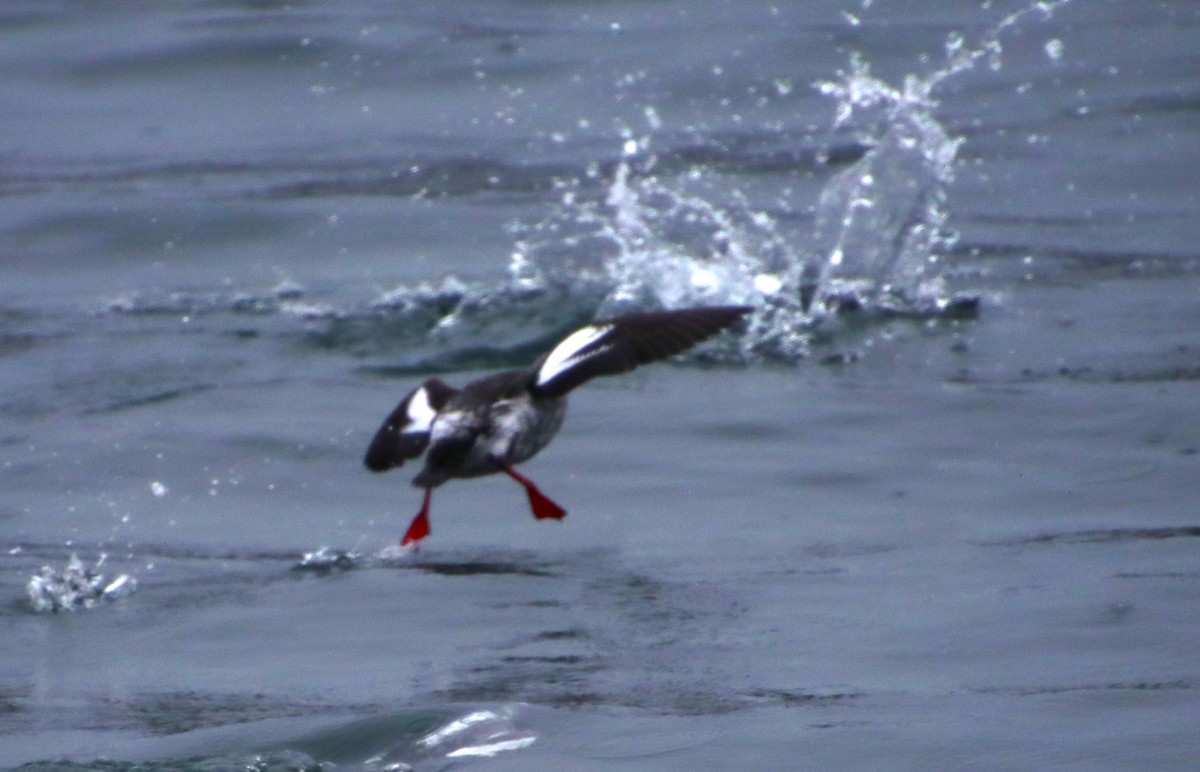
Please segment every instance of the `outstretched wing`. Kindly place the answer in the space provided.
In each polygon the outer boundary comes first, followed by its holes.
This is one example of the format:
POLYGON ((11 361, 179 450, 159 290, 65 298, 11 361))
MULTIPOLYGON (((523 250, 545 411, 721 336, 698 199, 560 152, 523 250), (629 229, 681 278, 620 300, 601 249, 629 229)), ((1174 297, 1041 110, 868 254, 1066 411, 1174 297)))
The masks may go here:
POLYGON ((435 377, 426 381, 406 396, 384 422, 375 435, 369 446, 364 459, 365 466, 372 471, 379 472, 402 466, 405 461, 420 456, 429 442, 431 425, 437 414, 456 390, 435 377))
POLYGON ((591 324, 572 333, 539 360, 534 369, 534 381, 530 389, 536 397, 559 397, 596 376, 624 373, 642 365, 678 354, 723 330, 754 309, 747 306, 717 306, 633 314, 591 324))

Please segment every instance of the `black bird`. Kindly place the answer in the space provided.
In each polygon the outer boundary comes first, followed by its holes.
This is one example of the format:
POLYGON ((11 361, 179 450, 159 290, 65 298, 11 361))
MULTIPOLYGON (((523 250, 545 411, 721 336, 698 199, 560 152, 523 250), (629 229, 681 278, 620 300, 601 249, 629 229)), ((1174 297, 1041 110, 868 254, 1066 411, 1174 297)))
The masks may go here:
POLYGON ((566 393, 595 377, 627 372, 645 364, 675 355, 718 333, 752 310, 744 306, 718 306, 631 314, 589 324, 568 335, 527 370, 511 370, 480 378, 458 390, 433 377, 408 394, 382 424, 369 446, 363 464, 372 471, 381 473, 425 454, 425 468, 414 478, 413 485, 424 489, 423 504, 401 541, 401 546, 420 541, 430 533, 428 514, 433 489, 454 478, 467 478, 503 472, 525 487, 534 517, 561 519, 567 512, 512 466, 537 454, 558 432, 566 413, 566 393))

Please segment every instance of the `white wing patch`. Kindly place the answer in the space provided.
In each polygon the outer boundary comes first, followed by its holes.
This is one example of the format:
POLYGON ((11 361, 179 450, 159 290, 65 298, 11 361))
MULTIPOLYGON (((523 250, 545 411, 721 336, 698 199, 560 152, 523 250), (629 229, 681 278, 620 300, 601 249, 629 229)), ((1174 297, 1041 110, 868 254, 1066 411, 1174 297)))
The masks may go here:
POLYGON ((613 329, 613 325, 590 325, 579 329, 568 336, 553 348, 537 373, 536 385, 540 386, 544 385, 583 359, 605 348, 604 347, 581 357, 579 352, 601 338, 613 329))
POLYGON ((408 422, 403 428, 402 433, 417 433, 429 431, 437 412, 431 406, 427 389, 423 385, 413 393, 409 401, 406 412, 408 422))

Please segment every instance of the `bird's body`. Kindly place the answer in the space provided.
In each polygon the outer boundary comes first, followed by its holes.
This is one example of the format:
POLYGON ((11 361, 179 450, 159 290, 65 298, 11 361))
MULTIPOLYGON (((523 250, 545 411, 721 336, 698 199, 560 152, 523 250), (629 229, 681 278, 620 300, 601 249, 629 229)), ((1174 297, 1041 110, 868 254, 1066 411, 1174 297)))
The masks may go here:
POLYGON ((383 472, 425 454, 425 465, 412 484, 425 489, 424 503, 401 544, 417 542, 429 533, 428 512, 432 489, 453 478, 471 478, 499 472, 506 473, 526 488, 534 517, 560 519, 567 513, 512 467, 544 449, 559 430, 565 416, 568 392, 593 377, 626 372, 642 364, 672 356, 723 330, 752 309, 745 307, 712 307, 634 314, 588 325, 571 334, 543 356, 530 370, 512 370, 485 376, 458 390, 433 377, 409 393, 379 428, 363 461, 371 471, 383 472))
POLYGON ((470 478, 499 472, 496 460, 517 464, 529 459, 548 444, 561 427, 566 411, 566 396, 534 398, 526 386, 529 374, 525 371, 507 371, 473 381, 450 397, 432 422, 424 469, 413 481, 418 487, 435 487, 452 478, 470 478))

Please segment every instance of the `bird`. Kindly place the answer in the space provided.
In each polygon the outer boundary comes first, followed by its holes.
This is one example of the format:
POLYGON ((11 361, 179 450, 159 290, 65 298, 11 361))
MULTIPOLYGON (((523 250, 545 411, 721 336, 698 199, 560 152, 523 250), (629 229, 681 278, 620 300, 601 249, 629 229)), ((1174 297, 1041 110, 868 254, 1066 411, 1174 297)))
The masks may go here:
POLYGON ((430 534, 429 512, 433 490, 450 480, 504 473, 525 488, 534 518, 561 520, 567 511, 541 491, 537 485, 514 467, 539 453, 559 431, 565 417, 568 393, 595 377, 625 373, 641 365, 674 356, 728 328, 751 311, 753 307, 729 305, 633 313, 587 324, 566 336, 527 369, 515 369, 481 377, 457 389, 433 376, 409 392, 385 419, 368 446, 363 463, 369 471, 382 473, 424 455, 424 467, 411 482, 424 490, 422 506, 402 538, 400 546, 415 545, 430 534))

